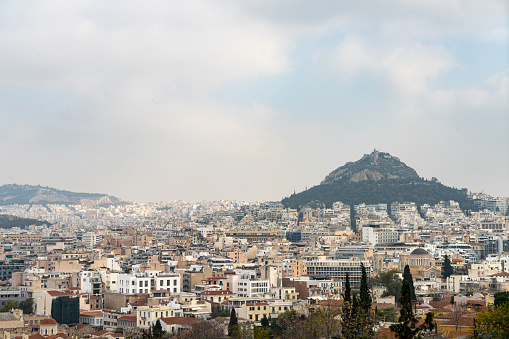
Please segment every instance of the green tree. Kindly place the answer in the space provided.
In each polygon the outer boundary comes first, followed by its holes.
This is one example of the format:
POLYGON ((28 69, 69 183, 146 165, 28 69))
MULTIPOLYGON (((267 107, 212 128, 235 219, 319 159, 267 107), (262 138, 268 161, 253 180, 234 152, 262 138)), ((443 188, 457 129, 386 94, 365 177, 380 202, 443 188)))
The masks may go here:
POLYGON ((267 327, 271 324, 270 323, 267 317, 264 314, 264 316, 261 320, 261 326, 263 327, 267 327))
POLYGON ((414 315, 412 309, 412 296, 410 283, 406 280, 404 280, 402 285, 400 301, 401 306, 400 315, 398 319, 398 323, 391 325, 390 329, 398 339, 407 339, 418 338, 423 331, 434 329, 433 320, 433 313, 427 313, 425 321, 423 324, 417 327, 416 325, 418 321, 414 315))
POLYGON ((7 300, 3 307, 0 310, 0 312, 7 312, 11 310, 12 309, 19 309, 19 304, 16 302, 9 299, 10 300, 7 300))
POLYGON ((162 326, 159 319, 157 319, 157 321, 152 326, 152 334, 154 339, 164 338, 164 332, 162 328, 162 326))
POLYGON ((349 275, 347 272, 345 282, 345 290, 343 300, 344 298, 344 302, 351 302, 351 288, 349 280, 349 275))
POLYGON ((232 336, 238 326, 238 321, 235 310, 233 307, 232 310, 230 314, 230 319, 228 327, 228 336, 232 336))
POLYGON ((397 270, 390 270, 370 279, 369 284, 371 288, 378 286, 386 287, 386 289, 380 297, 395 296, 396 303, 398 302, 401 294, 401 288, 402 280, 399 275, 400 272, 397 270))
POLYGON ((31 298, 27 298, 26 300, 22 301, 19 303, 19 307, 22 309, 24 314, 32 314, 33 312, 33 299, 31 298))
POLYGON ((379 317, 384 321, 386 321, 395 322, 397 314, 396 310, 392 307, 387 307, 380 311, 378 311, 378 317, 379 317))
POLYGON ((478 338, 491 338, 496 339, 509 338, 509 303, 505 303, 499 306, 492 307, 485 311, 479 313, 476 320, 476 330, 478 338))
POLYGON ((370 314, 371 312, 372 299, 369 290, 366 270, 364 265, 365 264, 361 263, 361 275, 360 292, 359 297, 360 295, 360 305, 363 311, 370 314))
POLYGON ((506 292, 499 292, 495 293, 494 298, 494 305, 496 306, 500 306, 506 303, 509 303, 509 291, 504 291, 506 292))
POLYGON ((442 275, 444 279, 446 279, 452 275, 454 274, 454 269, 448 256, 449 255, 445 255, 444 260, 444 262, 442 268, 442 275))
POLYGON ((414 287, 412 275, 410 271, 409 265, 404 266, 403 281, 407 281, 409 283, 411 294, 411 300, 416 300, 415 288, 414 287))

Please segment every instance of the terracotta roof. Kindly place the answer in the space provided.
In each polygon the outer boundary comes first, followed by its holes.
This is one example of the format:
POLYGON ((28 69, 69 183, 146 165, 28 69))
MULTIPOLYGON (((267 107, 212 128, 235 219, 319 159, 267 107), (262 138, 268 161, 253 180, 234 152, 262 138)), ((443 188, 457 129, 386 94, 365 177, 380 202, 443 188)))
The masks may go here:
POLYGON ((496 276, 494 277, 498 276, 502 276, 507 277, 509 276, 509 273, 505 272, 499 272, 501 273, 497 273, 489 276, 496 276))
POLYGON ((56 333, 58 334, 46 336, 45 339, 57 339, 59 338, 66 339, 70 338, 64 333, 56 333))
POLYGON ((71 296, 74 294, 68 293, 70 292, 54 291, 47 291, 48 294, 53 297, 66 296, 71 296))
POLYGON ((80 311, 80 315, 87 316, 104 316, 104 313, 102 311, 98 310, 99 311, 80 311))
POLYGON ((108 335, 115 338, 120 338, 125 336, 121 333, 112 333, 108 335))
POLYGON ((58 322, 52 318, 49 318, 41 320, 39 324, 42 325, 51 325, 58 324, 58 322))
POLYGON ((268 305, 268 303, 266 302, 256 302, 254 303, 246 303, 247 306, 259 306, 268 305))
POLYGON ((118 317, 117 320, 128 321, 132 322, 136 322, 137 320, 137 316, 134 316, 126 315, 124 316, 118 317))
POLYGON ((174 324, 191 326, 200 320, 196 318, 184 317, 168 317, 166 318, 160 318, 161 321, 168 325, 176 325, 174 324))
POLYGON ((340 306, 343 304, 342 300, 331 299, 329 300, 323 300, 316 302, 316 305, 323 306, 333 306, 335 307, 340 306))
POLYGON ((42 334, 37 333, 35 334, 34 334, 30 336, 29 335, 29 339, 44 339, 46 338, 41 335, 42 334))

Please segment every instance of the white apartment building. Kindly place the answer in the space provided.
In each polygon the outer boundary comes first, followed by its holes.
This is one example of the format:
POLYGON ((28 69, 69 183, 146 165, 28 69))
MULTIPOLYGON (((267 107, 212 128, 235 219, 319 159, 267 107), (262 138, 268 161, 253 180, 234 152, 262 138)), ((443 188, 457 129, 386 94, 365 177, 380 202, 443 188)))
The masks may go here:
POLYGON ((147 271, 143 272, 124 274, 118 274, 117 285, 117 292, 125 294, 136 293, 148 293, 152 290, 158 290, 165 289, 172 293, 176 293, 180 292, 180 275, 177 273, 164 273, 160 271, 147 271))
POLYGON ((366 227, 365 225, 362 230, 363 241, 371 243, 372 245, 396 243, 400 241, 400 233, 397 231, 392 229, 386 228, 366 227))
POLYGON ((261 297, 269 293, 269 279, 252 279, 240 278, 235 281, 233 285, 233 291, 237 297, 261 297))
POLYGON ((88 232, 82 235, 82 240, 84 244, 87 249, 93 249, 95 245, 99 244, 102 240, 102 238, 99 234, 91 232, 88 232))
POLYGON ((95 271, 82 271, 80 272, 81 288, 82 292, 87 293, 96 294, 96 295, 101 293, 101 289, 102 281, 100 273, 95 271))
POLYGON ((176 273, 162 273, 154 277, 155 281, 155 289, 158 290, 165 289, 169 291, 171 293, 179 293, 181 290, 180 278, 180 274, 176 273))

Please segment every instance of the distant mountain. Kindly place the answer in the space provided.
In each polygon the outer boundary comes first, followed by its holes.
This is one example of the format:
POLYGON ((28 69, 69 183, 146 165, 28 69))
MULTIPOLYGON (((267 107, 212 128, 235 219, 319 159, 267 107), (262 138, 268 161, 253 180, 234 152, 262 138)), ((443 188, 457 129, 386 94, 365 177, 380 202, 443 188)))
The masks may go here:
POLYGON ((28 185, 7 184, 0 186, 0 205, 25 204, 39 204, 43 205, 50 204, 57 204, 70 205, 79 204, 89 206, 97 206, 117 204, 123 201, 120 199, 106 194, 88 193, 79 193, 55 189, 56 188, 28 185))
POLYGON ((408 166, 397 158, 387 153, 376 151, 365 155, 357 162, 349 162, 329 173, 320 184, 300 193, 291 195, 281 201, 287 207, 296 208, 311 203, 316 205, 318 201, 329 207, 337 200, 349 205, 364 203, 368 204, 385 203, 389 205, 393 202, 414 202, 419 205, 426 204, 433 205, 441 201, 453 200, 458 202, 463 210, 478 210, 475 205, 467 199, 466 191, 446 186, 442 184, 435 178, 427 180, 419 176, 416 171, 408 166))

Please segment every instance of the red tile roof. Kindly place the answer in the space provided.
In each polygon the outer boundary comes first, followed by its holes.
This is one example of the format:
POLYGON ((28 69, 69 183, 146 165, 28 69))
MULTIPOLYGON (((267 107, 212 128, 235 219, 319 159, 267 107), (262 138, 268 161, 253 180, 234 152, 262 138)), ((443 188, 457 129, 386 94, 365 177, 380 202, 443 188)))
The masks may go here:
POLYGON ((91 316, 95 317, 98 316, 104 316, 103 312, 99 310, 97 311, 80 311, 80 315, 87 316, 91 316))
POLYGON ((119 317, 118 318, 117 320, 128 321, 132 322, 136 322, 137 320, 137 316, 134 316, 127 315, 119 317))
POLYGON ((52 318, 49 318, 41 320, 39 324, 42 325, 51 325, 58 324, 58 322, 52 318))
POLYGON ((68 293, 70 292, 54 291, 47 291, 48 294, 53 297, 66 296, 71 296, 74 294, 68 293))

